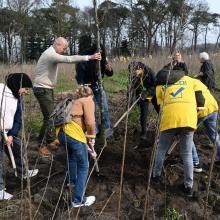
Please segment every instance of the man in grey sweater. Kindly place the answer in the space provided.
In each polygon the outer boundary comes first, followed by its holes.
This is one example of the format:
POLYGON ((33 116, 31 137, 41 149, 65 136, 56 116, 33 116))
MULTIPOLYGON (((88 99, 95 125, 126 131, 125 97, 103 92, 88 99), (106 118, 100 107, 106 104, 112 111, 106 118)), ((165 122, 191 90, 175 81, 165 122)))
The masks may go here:
POLYGON ((68 44, 66 38, 60 37, 54 41, 53 45, 43 52, 39 59, 37 63, 35 79, 34 80, 34 94, 38 101, 43 115, 43 124, 40 131, 39 138, 39 152, 43 157, 47 157, 51 155, 50 151, 48 150, 47 145, 54 142, 55 138, 55 132, 54 127, 49 126, 48 119, 54 108, 54 94, 53 90, 57 82, 58 64, 61 63, 75 63, 83 61, 96 60, 101 60, 101 53, 96 53, 92 55, 78 56, 80 55, 67 56, 63 55, 67 48, 68 48, 68 44))

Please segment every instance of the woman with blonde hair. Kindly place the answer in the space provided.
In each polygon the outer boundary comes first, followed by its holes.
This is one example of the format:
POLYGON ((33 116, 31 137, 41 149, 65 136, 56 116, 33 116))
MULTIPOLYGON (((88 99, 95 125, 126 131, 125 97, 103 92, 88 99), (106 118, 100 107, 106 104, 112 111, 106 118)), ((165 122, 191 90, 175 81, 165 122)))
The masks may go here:
POLYGON ((74 191, 72 197, 72 207, 88 206, 92 205, 95 201, 95 196, 89 196, 87 197, 84 195, 86 182, 88 174, 89 167, 88 156, 88 151, 93 159, 97 158, 96 157, 96 153, 94 149, 95 139, 95 118, 94 114, 95 110, 95 107, 93 99, 93 93, 91 89, 88 85, 81 85, 77 88, 76 93, 77 99, 73 103, 71 110, 71 115, 72 119, 70 123, 63 125, 59 132, 58 137, 59 140, 62 145, 67 147, 68 155, 69 172, 69 176, 70 184, 75 185, 74 191))
POLYGON ((182 53, 181 55, 180 51, 177 50, 172 58, 172 62, 171 62, 167 64, 162 68, 166 68, 169 69, 171 68, 173 70, 180 70, 184 71, 185 75, 188 75, 188 69, 185 63, 182 58, 182 53))

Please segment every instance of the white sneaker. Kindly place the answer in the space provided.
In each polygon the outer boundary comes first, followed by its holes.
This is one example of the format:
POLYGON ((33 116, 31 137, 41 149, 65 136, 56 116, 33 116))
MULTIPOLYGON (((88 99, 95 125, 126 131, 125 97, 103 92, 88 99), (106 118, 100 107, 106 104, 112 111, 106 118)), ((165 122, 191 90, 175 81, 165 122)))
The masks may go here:
MULTIPOLYGON (((28 174, 29 178, 33 177, 37 175, 39 171, 38 169, 34 169, 32 170, 28 170, 28 174)), ((23 178, 26 179, 27 178, 27 174, 25 174, 23 178)))
POLYGON ((85 198, 85 202, 81 203, 76 203, 72 202, 72 207, 75 208, 76 208, 84 206, 88 206, 92 205, 95 201, 96 200, 95 196, 89 196, 85 198))
POLYGON ((203 171, 203 170, 199 163, 195 164, 193 166, 193 171, 197 173, 199 173, 203 171))
POLYGON ((0 190, 0 200, 9 200, 14 196, 8 193, 4 190, 0 190))

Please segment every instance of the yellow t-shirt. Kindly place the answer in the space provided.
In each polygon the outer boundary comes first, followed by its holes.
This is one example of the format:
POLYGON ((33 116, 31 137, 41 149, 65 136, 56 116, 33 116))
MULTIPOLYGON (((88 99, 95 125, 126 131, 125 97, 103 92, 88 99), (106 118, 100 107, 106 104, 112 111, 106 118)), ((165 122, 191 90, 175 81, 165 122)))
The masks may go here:
MULTIPOLYGON (((65 133, 72 138, 76 140, 86 144, 87 142, 87 140, 84 131, 83 133, 83 129, 79 126, 81 125, 79 125, 73 121, 71 121, 71 122, 62 126, 62 128, 64 132, 65 133)), ((59 131, 61 127, 60 127, 56 129, 56 133, 58 136, 59 131)))
POLYGON ((187 76, 183 76, 179 81, 172 85, 168 85, 165 90, 165 86, 156 86, 156 92, 157 102, 161 107, 162 112, 160 130, 162 131, 174 128, 185 127, 189 127, 193 129, 197 129, 197 107, 195 95, 195 91, 198 91, 197 85, 197 81, 187 76))

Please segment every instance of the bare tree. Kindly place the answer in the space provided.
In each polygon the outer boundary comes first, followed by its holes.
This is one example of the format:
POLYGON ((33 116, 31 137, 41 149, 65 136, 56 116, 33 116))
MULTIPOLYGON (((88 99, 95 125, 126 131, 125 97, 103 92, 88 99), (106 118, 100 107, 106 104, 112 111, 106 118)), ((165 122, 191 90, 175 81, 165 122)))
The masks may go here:
POLYGON ((27 46, 28 31, 29 25, 29 17, 31 10, 32 9, 40 4, 41 0, 7 0, 7 5, 10 10, 17 12, 17 22, 20 30, 19 37, 20 35, 21 44, 21 52, 20 61, 21 63, 26 61, 26 56, 27 50, 26 46, 27 46))
POLYGON ((197 48, 198 37, 200 33, 201 34, 203 30, 202 31, 202 26, 203 28, 205 20, 205 16, 209 8, 206 2, 198 2, 198 4, 194 5, 194 8, 191 19, 190 20, 190 25, 191 25, 190 29, 193 33, 193 47, 192 47, 195 52, 197 48))

